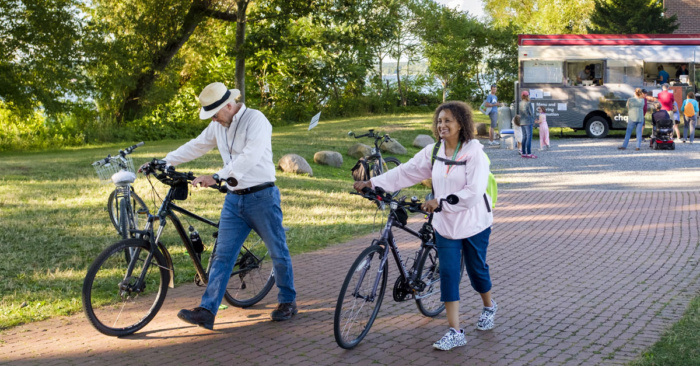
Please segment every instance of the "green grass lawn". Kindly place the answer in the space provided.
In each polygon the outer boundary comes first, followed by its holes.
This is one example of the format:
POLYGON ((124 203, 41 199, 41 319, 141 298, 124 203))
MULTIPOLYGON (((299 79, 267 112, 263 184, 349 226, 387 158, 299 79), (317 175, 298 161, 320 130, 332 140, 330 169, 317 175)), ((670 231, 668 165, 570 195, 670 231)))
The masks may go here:
MULTIPOLYGON (((0 262, 0 330, 16 325, 81 311, 81 282, 90 263, 105 248, 119 239, 109 220, 105 205, 113 185, 100 183, 90 163, 138 141, 38 152, 0 153, 0 244, 6 260, 0 262)), ((309 132, 307 124, 274 128, 273 136, 274 162, 287 153, 297 153, 309 162, 314 172, 313 178, 277 172, 278 184, 281 191, 285 225, 293 228, 288 234, 288 244, 293 255, 343 242, 376 229, 374 205, 348 193, 352 185, 350 170, 357 160, 346 155, 347 149, 356 142, 371 143, 368 139, 356 140, 346 135, 350 129, 360 133, 370 128, 389 133, 408 149, 407 155, 397 157, 404 163, 419 150, 410 145, 417 134, 430 134, 431 114, 370 117, 323 121, 309 132), (344 163, 340 169, 313 164, 314 152, 332 150, 343 153, 344 163)), ((700 296, 690 304, 684 317, 653 347, 642 355, 635 365, 683 365, 700 364, 700 296)), ((185 208, 209 218, 217 220, 223 196, 213 189, 190 190, 190 197, 180 204, 185 208)), ((175 263, 176 284, 192 282, 194 275, 192 265, 173 229, 169 226, 163 241, 169 249, 175 263)), ((154 157, 161 158, 188 140, 148 142, 132 155, 137 166, 154 157)), ((213 173, 221 167, 221 158, 216 150, 199 159, 180 166, 179 170, 192 170, 196 175, 213 173)), ((139 175, 134 188, 154 212, 159 201, 153 194, 148 180, 139 175)), ((180 216, 186 228, 191 223, 199 230, 206 246, 213 245, 212 229, 180 216)), ((422 196, 429 191, 420 185, 404 191, 407 195, 422 196)), ((584 132, 564 129, 564 137, 585 137, 584 132)), ((156 192, 162 196, 167 188, 153 179, 156 192)), ((551 128, 552 139, 559 138, 559 128, 551 128)), ((476 112, 477 122, 487 122, 486 116, 476 112)), ((614 137, 624 136, 624 131, 612 131, 614 137)))

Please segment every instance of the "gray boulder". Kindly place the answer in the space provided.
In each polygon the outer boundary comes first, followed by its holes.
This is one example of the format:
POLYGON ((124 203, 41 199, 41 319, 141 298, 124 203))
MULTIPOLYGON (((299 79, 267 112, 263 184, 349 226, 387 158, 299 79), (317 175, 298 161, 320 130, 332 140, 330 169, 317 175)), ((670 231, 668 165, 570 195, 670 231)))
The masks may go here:
POLYGON ((314 162, 318 164, 332 166, 337 167, 341 167, 343 163, 343 159, 341 154, 337 152, 333 151, 319 151, 314 154, 314 162))
POLYGON ((308 174, 309 176, 313 176, 313 172, 312 169, 306 160, 302 157, 296 154, 287 154, 282 157, 278 162, 278 167, 284 172, 288 172, 296 174, 308 174))
POLYGON ((371 154, 371 147, 367 145, 361 143, 357 143, 353 145, 348 149, 348 155, 358 159, 362 157, 367 156, 371 154))
POLYGON ((489 130, 490 124, 482 123, 477 123, 476 126, 476 131, 478 136, 487 137, 489 136, 489 130))
POLYGON ((381 150, 392 154, 396 154, 403 155, 407 153, 407 152, 406 148, 402 146, 399 142, 392 138, 387 142, 384 142, 381 146, 381 150))
POLYGON ((413 142, 413 146, 420 148, 423 148, 431 144, 435 143, 435 141, 432 136, 422 134, 417 136, 416 137, 413 142))

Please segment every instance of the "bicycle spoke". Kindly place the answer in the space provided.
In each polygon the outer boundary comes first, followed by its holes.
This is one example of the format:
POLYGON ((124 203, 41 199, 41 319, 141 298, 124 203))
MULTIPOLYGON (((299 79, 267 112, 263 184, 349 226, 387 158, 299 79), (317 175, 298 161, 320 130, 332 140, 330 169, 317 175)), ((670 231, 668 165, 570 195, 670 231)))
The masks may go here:
POLYGON ((144 247, 149 244, 132 238, 118 243, 108 248, 98 257, 89 270, 83 288, 83 304, 86 314, 91 322, 100 332, 110 335, 123 335, 132 333, 141 328, 154 316, 163 302, 169 281, 169 271, 164 262, 159 264, 160 258, 154 255, 148 258, 151 253, 144 247), (124 261, 124 257, 125 250, 132 254, 131 264, 124 261))
POLYGON ((334 322, 334 332, 337 343, 344 348, 353 348, 361 341, 368 332, 376 317, 382 302, 386 287, 387 273, 386 269, 380 272, 379 268, 382 259, 383 247, 373 246, 366 249, 356 260, 347 275, 337 301, 334 322), (378 288, 373 288, 378 279, 378 288))

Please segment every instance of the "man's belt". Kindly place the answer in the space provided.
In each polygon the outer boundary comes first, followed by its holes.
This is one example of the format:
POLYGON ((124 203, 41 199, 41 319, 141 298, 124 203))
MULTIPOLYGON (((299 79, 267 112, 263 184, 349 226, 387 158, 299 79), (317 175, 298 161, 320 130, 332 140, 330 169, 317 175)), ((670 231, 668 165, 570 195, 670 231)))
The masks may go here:
POLYGON ((243 189, 230 191, 231 193, 239 195, 245 195, 257 192, 267 188, 274 187, 276 183, 272 182, 268 182, 262 184, 243 189))

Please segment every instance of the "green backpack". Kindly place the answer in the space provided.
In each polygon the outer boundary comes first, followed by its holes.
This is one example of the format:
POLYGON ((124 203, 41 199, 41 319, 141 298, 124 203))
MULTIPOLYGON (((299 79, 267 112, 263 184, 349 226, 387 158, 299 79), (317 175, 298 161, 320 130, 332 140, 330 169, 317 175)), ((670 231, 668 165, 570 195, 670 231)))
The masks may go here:
MULTIPOLYGON (((498 189, 497 182, 494 175, 489 171, 488 181, 486 191, 484 198, 488 211, 491 212, 492 208, 495 208, 497 201, 498 193, 498 189), (489 205, 487 195, 491 198, 491 205, 489 205)), ((441 145, 441 141, 438 141, 435 145, 433 149, 431 160, 431 165, 433 165, 440 147, 441 145)), ((488 161, 490 166, 490 160, 484 152, 488 161)))

